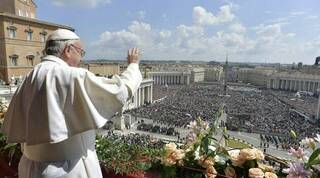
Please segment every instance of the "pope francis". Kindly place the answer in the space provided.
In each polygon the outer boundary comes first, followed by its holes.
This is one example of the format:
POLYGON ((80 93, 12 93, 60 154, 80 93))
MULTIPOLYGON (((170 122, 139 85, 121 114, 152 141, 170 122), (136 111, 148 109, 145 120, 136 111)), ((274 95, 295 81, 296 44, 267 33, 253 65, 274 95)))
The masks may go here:
POLYGON ((3 131, 7 136, 7 143, 21 143, 23 152, 19 165, 19 178, 102 178, 99 163, 95 150, 95 129, 102 127, 115 113, 120 111, 125 103, 137 90, 142 80, 141 72, 139 70, 139 51, 135 48, 128 50, 128 68, 120 75, 115 75, 112 79, 96 77, 93 73, 78 67, 79 63, 85 54, 80 39, 74 32, 63 29, 58 29, 48 36, 42 60, 27 76, 16 92, 12 99, 4 120, 3 131))

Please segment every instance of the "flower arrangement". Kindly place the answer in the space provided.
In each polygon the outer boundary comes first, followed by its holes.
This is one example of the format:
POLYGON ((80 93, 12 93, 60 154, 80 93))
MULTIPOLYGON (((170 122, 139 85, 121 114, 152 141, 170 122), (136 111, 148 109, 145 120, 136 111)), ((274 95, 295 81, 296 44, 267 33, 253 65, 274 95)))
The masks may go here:
POLYGON ((104 137, 105 136, 98 135, 96 138, 96 149, 98 158, 102 166, 107 169, 117 174, 128 174, 140 172, 149 170, 156 158, 159 154, 159 149, 152 148, 144 146, 140 146, 133 144, 124 143, 119 141, 111 140, 104 137))
MULTIPOLYGON (((295 148, 291 147, 289 151, 290 155, 291 154, 294 159, 289 164, 289 168, 283 170, 284 173, 287 174, 287 178, 319 178, 320 176, 320 157, 319 159, 320 149, 319 145, 320 143, 320 135, 316 133, 316 137, 312 138, 308 138, 308 137, 300 141, 300 146, 299 146, 295 148), (307 149, 312 150, 311 156, 310 153, 309 155, 307 149), (300 147, 303 146, 304 148, 300 147)), ((297 137, 294 131, 291 131, 291 135, 295 140, 297 137)))
MULTIPOLYGON (((6 143, 6 137, 1 131, 0 134, 0 177, 3 176, 16 176, 18 173, 18 164, 20 159, 22 155, 20 144, 15 143, 11 143, 11 144, 6 143)), ((0 121, 0 129, 2 125, 2 121, 0 121)))
POLYGON ((251 178, 277 178, 277 176, 274 169, 270 166, 263 164, 264 156, 263 152, 255 148, 235 149, 228 148, 225 143, 228 139, 225 128, 219 128, 219 121, 225 110, 220 109, 216 115, 214 123, 211 126, 200 118, 190 123, 191 132, 188 134, 186 144, 178 146, 176 143, 170 143, 166 144, 162 152, 161 163, 163 166, 162 177, 167 178, 183 177, 184 178, 200 178, 204 177, 208 178, 223 177, 234 178, 238 177, 251 178), (219 135, 220 133, 222 138, 218 139, 215 136, 219 135))

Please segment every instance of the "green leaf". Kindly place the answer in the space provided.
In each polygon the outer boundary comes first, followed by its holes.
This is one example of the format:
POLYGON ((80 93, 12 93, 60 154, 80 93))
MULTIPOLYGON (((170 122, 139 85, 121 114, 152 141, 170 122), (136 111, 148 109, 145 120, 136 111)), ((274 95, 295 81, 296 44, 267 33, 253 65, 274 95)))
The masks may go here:
POLYGON ((295 139, 297 138, 297 137, 296 133, 292 130, 290 130, 290 136, 295 139))
POLYGON ((308 161, 308 165, 311 165, 309 164, 313 161, 319 156, 320 152, 320 148, 319 148, 315 150, 311 155, 308 161))
POLYGON ((317 160, 314 160, 310 162, 307 163, 308 166, 316 165, 320 164, 320 160, 319 159, 315 159, 317 160))
POLYGON ((203 140, 203 146, 205 154, 208 154, 209 148, 209 138, 207 137, 206 136, 203 140))

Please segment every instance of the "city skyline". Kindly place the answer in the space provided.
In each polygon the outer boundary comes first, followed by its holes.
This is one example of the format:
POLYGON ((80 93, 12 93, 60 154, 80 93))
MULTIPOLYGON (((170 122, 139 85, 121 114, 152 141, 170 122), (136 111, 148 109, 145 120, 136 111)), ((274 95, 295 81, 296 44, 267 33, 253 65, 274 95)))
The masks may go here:
POLYGON ((56 23, 60 23, 74 27, 84 42, 88 53, 85 59, 108 59, 117 60, 125 59, 126 49, 133 46, 137 46, 143 50, 143 60, 178 60, 209 61, 214 60, 222 62, 225 58, 226 51, 228 51, 230 61, 237 62, 286 63, 286 64, 302 62, 306 64, 313 64, 316 57, 320 55, 320 18, 316 8, 320 5, 316 0, 300 1, 296 0, 292 1, 288 0, 279 2, 275 0, 262 3, 254 0, 245 1, 212 1, 208 0, 194 1, 190 0, 184 1, 154 1, 150 2, 146 0, 139 1, 85 0, 75 1, 57 0, 43 1, 35 0, 38 7, 36 18, 56 23))

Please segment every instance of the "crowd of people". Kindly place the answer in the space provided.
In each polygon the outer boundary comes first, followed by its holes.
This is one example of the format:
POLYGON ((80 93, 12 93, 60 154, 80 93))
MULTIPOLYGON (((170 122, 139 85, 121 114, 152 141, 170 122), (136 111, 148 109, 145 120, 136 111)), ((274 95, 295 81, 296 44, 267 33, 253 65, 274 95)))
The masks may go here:
POLYGON ((260 134, 260 148, 269 148, 270 144, 273 144, 276 148, 277 149, 287 150, 291 147, 298 148, 296 147, 301 146, 298 140, 295 139, 289 136, 280 136, 264 134, 260 134))
POLYGON ((141 123, 137 126, 137 130, 139 130, 149 132, 161 134, 165 135, 174 136, 178 136, 179 138, 179 132, 175 131, 174 127, 169 127, 156 125, 152 124, 141 123))
POLYGON ((209 122, 213 122, 215 113, 223 106, 225 106, 225 110, 228 116, 226 125, 230 128, 243 129, 244 131, 260 133, 273 133, 287 135, 290 130, 294 130, 298 134, 298 138, 301 139, 314 133, 319 133, 320 129, 317 125, 299 114, 299 112, 308 114, 308 108, 312 105, 316 105, 316 99, 311 97, 304 99, 304 103, 299 99, 299 104, 295 104, 294 100, 289 100, 295 97, 294 93, 286 93, 277 91, 252 89, 253 88, 239 87, 233 86, 227 88, 227 95, 223 95, 223 85, 214 84, 210 85, 206 84, 193 84, 191 85, 169 86, 154 86, 161 94, 164 99, 159 102, 130 111, 134 115, 144 118, 152 119, 157 124, 165 124, 169 127, 181 127, 185 128, 195 118, 200 117, 209 122), (282 98, 288 98, 286 101, 282 98))
POLYGON ((108 133, 103 136, 109 140, 114 141, 120 143, 131 144, 143 147, 154 148, 161 149, 166 144, 163 141, 152 137, 153 136, 148 135, 134 134, 121 135, 117 134, 112 131, 108 131, 108 133))
POLYGON ((157 124, 165 124, 171 127, 185 127, 195 118, 200 116, 204 119, 209 120, 213 118, 214 114, 218 109, 212 105, 217 104, 207 98, 213 98, 212 93, 208 87, 207 91, 195 89, 198 87, 203 88, 199 86, 195 86, 191 88, 188 86, 179 86, 180 89, 178 90, 174 87, 173 91, 170 92, 171 86, 169 87, 164 87, 162 88, 167 94, 166 98, 160 102, 156 102, 152 105, 147 106, 136 109, 131 111, 132 114, 135 114, 139 117, 148 118, 153 120, 157 124))

